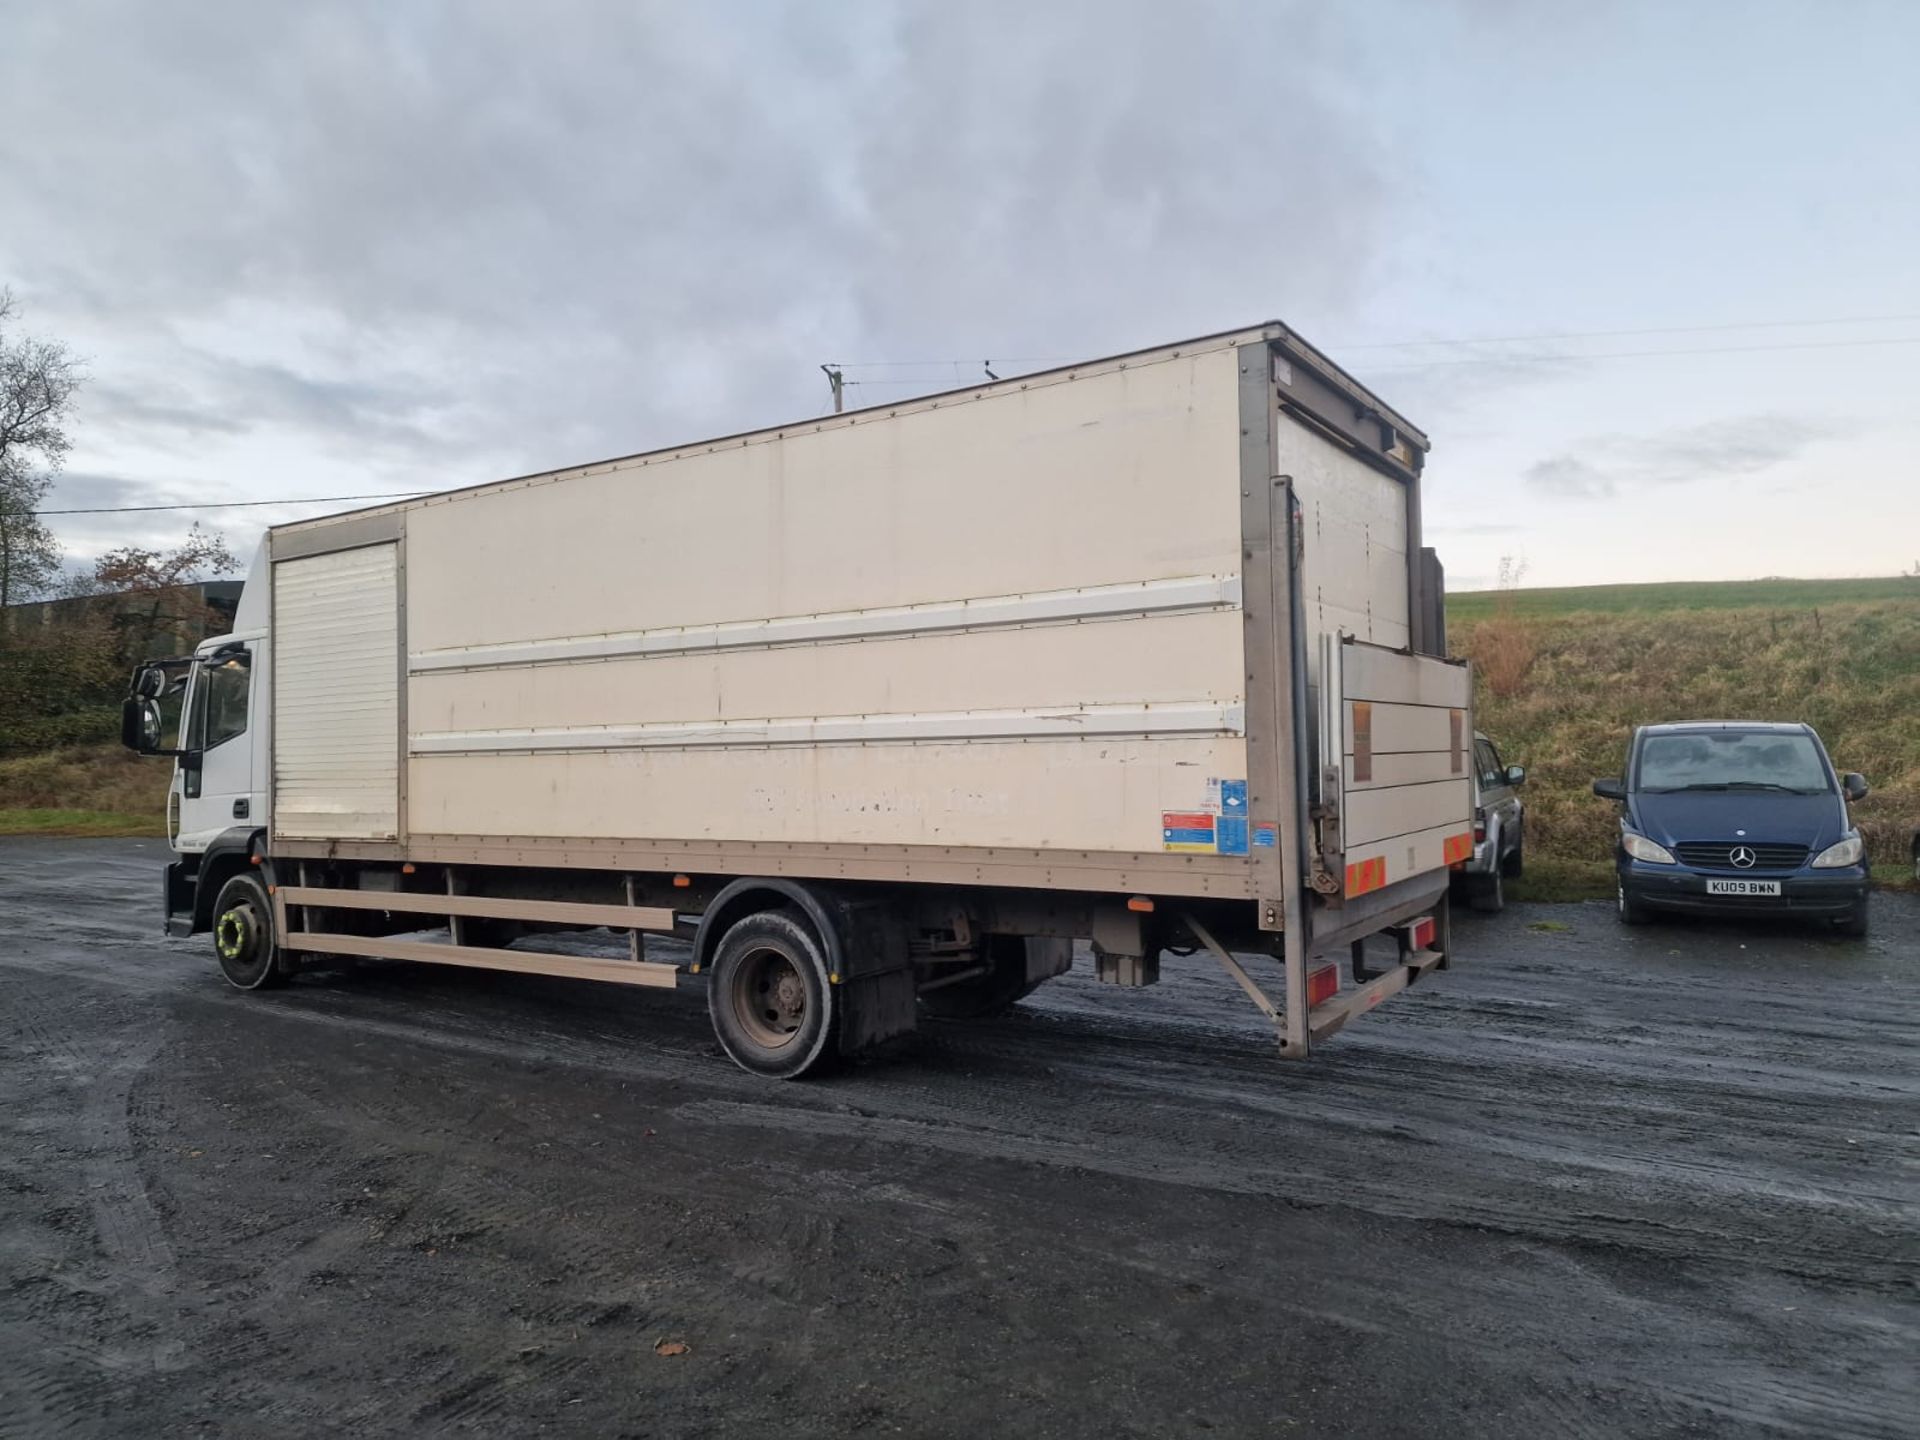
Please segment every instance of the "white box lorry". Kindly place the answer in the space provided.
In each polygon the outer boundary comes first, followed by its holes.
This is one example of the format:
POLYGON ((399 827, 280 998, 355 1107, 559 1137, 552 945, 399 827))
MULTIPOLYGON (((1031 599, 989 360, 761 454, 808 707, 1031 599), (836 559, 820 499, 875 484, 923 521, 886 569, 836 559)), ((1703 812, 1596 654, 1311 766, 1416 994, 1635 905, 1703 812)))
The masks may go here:
POLYGON ((1471 851, 1469 672, 1442 650, 1438 566, 1421 544, 1422 433, 1278 322, 918 399, 281 526, 264 537, 230 634, 136 673, 124 730, 134 749, 175 756, 165 901, 169 934, 212 933, 222 973, 247 990, 275 984, 320 957, 361 955, 668 987, 703 972, 718 1040, 745 1069, 784 1079, 910 1031, 920 1018, 988 1014, 1069 968, 1075 940, 1090 942, 1101 981, 1153 984, 1164 952, 1211 951, 1271 1019, 1290 1058, 1448 959, 1448 868, 1471 851), (542 949, 544 933, 603 926, 626 938, 625 957, 542 949), (1271 1001, 1241 957, 1277 958, 1285 984, 1271 1001), (679 965, 648 956, 656 934, 691 942, 679 965))

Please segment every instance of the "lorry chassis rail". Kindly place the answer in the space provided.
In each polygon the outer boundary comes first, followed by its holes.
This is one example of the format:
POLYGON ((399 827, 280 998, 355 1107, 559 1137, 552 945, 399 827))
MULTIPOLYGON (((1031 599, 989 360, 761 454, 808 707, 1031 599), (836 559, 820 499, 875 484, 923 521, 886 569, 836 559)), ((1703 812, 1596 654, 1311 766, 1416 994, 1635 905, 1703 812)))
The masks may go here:
POLYGON ((393 959, 669 988, 677 984, 677 966, 641 960, 641 932, 674 933, 678 916, 670 908, 405 891, 363 890, 302 885, 272 886, 275 928, 288 952, 393 959), (624 929, 632 936, 629 959, 618 959, 464 944, 456 928, 450 943, 339 933, 307 928, 312 909, 359 910, 416 914, 457 925, 462 917, 624 929))

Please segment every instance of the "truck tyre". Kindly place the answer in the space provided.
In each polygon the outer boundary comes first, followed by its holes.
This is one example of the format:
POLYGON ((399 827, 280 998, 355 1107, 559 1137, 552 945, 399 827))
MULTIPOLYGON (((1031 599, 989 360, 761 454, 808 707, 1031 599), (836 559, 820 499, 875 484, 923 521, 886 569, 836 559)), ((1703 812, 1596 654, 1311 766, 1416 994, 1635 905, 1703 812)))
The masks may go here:
POLYGON ((283 984, 286 977, 273 927, 272 909, 264 884, 250 871, 230 877, 220 889, 213 910, 213 937, 220 969, 226 980, 236 988, 249 991, 270 988, 283 984))
POLYGON ((1487 875, 1476 877, 1470 887, 1468 897, 1471 908, 1481 913, 1500 913, 1504 907, 1504 886, 1503 882, 1504 864, 1496 864, 1487 875))
POLYGON ((1029 981, 1026 937, 1014 935, 987 936, 985 954, 988 968, 983 974, 920 994, 918 1002, 924 1014, 940 1020, 962 1020, 984 1018, 1005 1012, 1044 982, 1044 978, 1029 981))
POLYGON ((1622 924, 1638 926, 1648 923, 1652 916, 1647 908, 1625 890, 1624 885, 1620 885, 1617 890, 1617 915, 1622 924))
POLYGON ((711 963, 708 996, 710 1018, 721 1047, 742 1069, 767 1078, 794 1079, 825 1067, 837 1054, 838 1009, 822 944, 805 921, 786 909, 748 913, 722 935, 711 963))

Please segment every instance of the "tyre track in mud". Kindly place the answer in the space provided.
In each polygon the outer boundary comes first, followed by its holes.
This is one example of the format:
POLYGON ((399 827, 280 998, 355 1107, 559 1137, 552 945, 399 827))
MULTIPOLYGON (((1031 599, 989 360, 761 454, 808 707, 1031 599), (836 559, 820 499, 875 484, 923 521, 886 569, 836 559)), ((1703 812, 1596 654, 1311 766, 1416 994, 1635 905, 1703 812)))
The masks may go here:
POLYGON ((1919 904, 1883 896, 1872 946, 1677 927, 1626 935, 1597 907, 1556 907, 1563 933, 1528 932, 1527 912, 1461 922, 1462 963, 1365 1019, 1306 1067, 1280 1066, 1260 1020, 1223 979, 1195 960, 1170 965, 1159 991, 1117 992, 1076 973, 993 1023, 931 1026, 901 1053, 821 1084, 770 1086, 737 1073, 712 1046, 699 989, 639 997, 557 982, 400 966, 313 976, 271 997, 228 993, 199 946, 154 939, 158 846, 0 846, 0 972, 6 1124, 0 1187, 0 1346, 29 1360, 0 1374, 0 1404, 19 1433, 118 1433, 135 1406, 155 1427, 365 1433, 855 1432, 1080 1434, 1261 1433, 1895 1436, 1919 1410, 1916 1175, 1919 904), (662 1337, 690 1342, 689 1357, 656 1356, 662 1337))

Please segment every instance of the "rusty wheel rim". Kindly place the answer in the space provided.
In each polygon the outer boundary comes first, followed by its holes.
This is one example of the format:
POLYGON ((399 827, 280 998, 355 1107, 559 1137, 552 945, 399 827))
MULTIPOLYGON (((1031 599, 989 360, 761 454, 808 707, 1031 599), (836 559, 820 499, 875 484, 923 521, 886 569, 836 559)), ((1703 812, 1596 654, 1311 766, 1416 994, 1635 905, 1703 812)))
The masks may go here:
POLYGON ((731 1008, 742 1029, 759 1047, 776 1050, 790 1043, 806 1023, 809 1008, 807 987, 798 966, 785 953, 767 947, 750 952, 735 968, 729 988, 731 1008))

